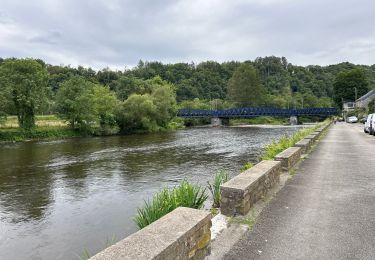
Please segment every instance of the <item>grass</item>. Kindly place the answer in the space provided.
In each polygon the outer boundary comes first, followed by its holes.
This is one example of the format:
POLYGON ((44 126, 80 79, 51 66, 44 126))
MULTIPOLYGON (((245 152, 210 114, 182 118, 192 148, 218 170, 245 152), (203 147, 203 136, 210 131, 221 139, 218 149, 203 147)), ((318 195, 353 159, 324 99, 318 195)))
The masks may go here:
POLYGON ((299 131, 293 135, 289 137, 288 136, 284 136, 280 139, 278 141, 274 141, 270 144, 266 146, 264 151, 261 157, 262 160, 271 160, 275 158, 275 156, 284 150, 295 145, 296 143, 315 131, 315 130, 321 126, 321 124, 309 128, 303 129, 299 131))
POLYGON ((287 118, 273 117, 267 117, 263 116, 265 117, 256 117, 248 119, 234 119, 230 120, 230 125, 238 125, 245 124, 256 125, 260 124, 271 125, 281 125, 289 123, 287 118))
POLYGON ((211 208, 210 211, 212 215, 213 216, 217 215, 219 213, 219 209, 217 208, 211 208))
POLYGON ((246 162, 248 163, 245 163, 241 169, 241 172, 243 172, 253 167, 254 165, 254 164, 250 162, 246 162))
MULTIPOLYGON (((58 127, 58 126, 62 127, 66 127, 67 123, 60 119, 55 115, 38 115, 35 120, 36 126, 41 127, 58 127)), ((7 116, 5 120, 5 121, 0 124, 0 129, 5 128, 3 129, 15 128, 19 128, 17 116, 7 116)))
POLYGON ((19 128, 18 121, 16 116, 8 116, 0 125, 0 141, 7 141, 11 142, 28 140, 33 139, 49 139, 66 138, 73 137, 82 136, 82 134, 69 128, 67 124, 63 121, 59 119, 54 115, 40 115, 36 117, 36 127, 30 130, 26 130, 19 128))
POLYGON ((230 224, 234 223, 238 224, 247 225, 250 230, 252 230, 253 227, 256 223, 256 219, 254 217, 250 216, 250 217, 241 218, 237 218, 233 217, 228 220, 229 225, 230 224))
POLYGON ((289 175, 292 176, 293 176, 297 173, 295 169, 291 169, 289 172, 289 175))
POLYGON ((190 184, 187 180, 183 180, 178 186, 170 190, 171 189, 164 188, 155 195, 151 201, 145 201, 145 205, 142 207, 137 209, 137 214, 134 219, 135 222, 140 229, 141 229, 162 217, 175 209, 179 207, 187 207, 199 209, 203 207, 204 203, 208 197, 206 193, 204 188, 197 184, 190 184))
MULTIPOLYGON (((93 256, 90 251, 86 248, 85 247, 82 251, 81 256, 77 255, 77 259, 80 260, 87 260, 91 258, 93 256)), ((116 243, 117 240, 115 235, 114 235, 110 238, 111 239, 107 238, 104 244, 104 249, 116 243)))
POLYGON ((223 171, 219 171, 219 172, 215 174, 214 180, 212 184, 208 182, 208 188, 212 195, 213 199, 213 207, 216 208, 220 207, 220 197, 221 199, 220 190, 220 185, 228 181, 229 179, 229 175, 223 171))
POLYGON ((12 142, 17 141, 22 141, 32 139, 45 139, 66 138, 73 137, 82 136, 82 134, 67 127, 53 127, 38 127, 31 130, 26 130, 19 128, 12 128, 0 129, 0 141, 8 141, 12 142))

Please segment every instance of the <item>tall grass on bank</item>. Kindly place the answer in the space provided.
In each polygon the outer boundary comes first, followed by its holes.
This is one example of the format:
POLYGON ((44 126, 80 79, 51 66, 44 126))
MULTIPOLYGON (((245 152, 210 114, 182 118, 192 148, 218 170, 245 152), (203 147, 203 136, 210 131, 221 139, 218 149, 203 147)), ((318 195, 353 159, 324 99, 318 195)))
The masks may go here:
POLYGON ((303 129, 299 131, 293 135, 289 137, 287 136, 283 136, 280 140, 276 141, 277 140, 274 141, 270 144, 266 146, 264 151, 261 157, 261 160, 271 160, 275 158, 275 156, 284 150, 295 145, 296 143, 315 131, 315 130, 321 126, 321 124, 312 127, 304 129, 303 129))
POLYGON ((220 191, 220 187, 221 185, 229 180, 229 176, 226 172, 222 171, 219 171, 215 176, 214 181, 212 184, 208 182, 208 188, 211 193, 213 198, 213 202, 212 207, 216 208, 220 207, 220 197, 221 199, 220 191))
POLYGON ((142 207, 137 209, 137 214, 134 219, 135 222, 140 229, 141 229, 162 217, 172 211, 178 207, 188 207, 198 209, 202 208, 204 204, 208 197, 206 193, 206 189, 197 184, 193 184, 187 181, 188 180, 183 180, 178 186, 172 189, 163 188, 161 191, 154 195, 153 200, 146 202, 145 200, 145 205, 142 207))

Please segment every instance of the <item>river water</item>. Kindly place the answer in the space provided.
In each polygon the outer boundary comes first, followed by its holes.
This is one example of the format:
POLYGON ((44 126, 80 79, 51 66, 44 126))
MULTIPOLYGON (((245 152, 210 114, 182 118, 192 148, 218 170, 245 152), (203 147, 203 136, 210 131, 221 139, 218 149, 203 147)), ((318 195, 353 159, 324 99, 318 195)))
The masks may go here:
POLYGON ((216 172, 222 169, 233 175, 238 174, 243 164, 249 161, 256 162, 264 146, 285 134, 289 135, 298 130, 298 127, 272 127, 262 128, 253 127, 249 128, 197 128, 165 133, 95 138, 69 139, 56 141, 46 141, 9 144, 0 144, 0 260, 43 259, 77 259, 86 251, 94 254, 104 248, 108 244, 121 239, 138 230, 132 220, 137 208, 164 186, 174 186, 184 179, 206 185, 207 181, 211 180, 216 172))

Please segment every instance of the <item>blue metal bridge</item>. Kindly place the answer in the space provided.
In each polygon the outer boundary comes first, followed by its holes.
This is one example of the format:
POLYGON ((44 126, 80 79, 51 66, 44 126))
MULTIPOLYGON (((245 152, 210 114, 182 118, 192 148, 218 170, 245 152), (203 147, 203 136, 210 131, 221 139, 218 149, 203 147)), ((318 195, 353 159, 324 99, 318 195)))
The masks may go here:
POLYGON ((325 117, 334 115, 338 112, 336 108, 314 108, 292 109, 266 108, 251 107, 245 108, 235 108, 223 110, 211 110, 189 109, 182 109, 178 111, 177 116, 185 118, 250 118, 260 116, 288 117, 295 116, 318 116, 325 117))

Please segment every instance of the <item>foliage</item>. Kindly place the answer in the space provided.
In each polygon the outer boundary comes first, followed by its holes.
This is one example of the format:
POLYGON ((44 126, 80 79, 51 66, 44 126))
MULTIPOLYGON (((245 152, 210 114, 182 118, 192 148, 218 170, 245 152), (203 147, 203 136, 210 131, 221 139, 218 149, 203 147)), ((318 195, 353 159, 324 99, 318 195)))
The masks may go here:
MULTIPOLYGON (((9 101, 11 100, 18 118, 19 126, 24 129, 32 129, 35 125, 35 115, 46 100, 48 90, 47 86, 48 74, 44 67, 40 63, 35 60, 29 59, 8 59, 1 64, 0 69, 0 99, 9 101)), ((0 108, 0 112, 4 114, 6 108, 0 108)))
POLYGON ((176 111, 176 101, 173 86, 164 81, 159 78, 154 78, 151 93, 141 94, 132 94, 126 101, 125 100, 117 111, 117 121, 122 132, 152 132, 167 128, 170 121, 175 117, 176 111))
POLYGON ((141 208, 137 208, 137 214, 134 219, 135 222, 140 229, 141 229, 162 217, 175 209, 179 207, 187 207, 199 209, 203 207, 205 200, 206 202, 207 196, 205 190, 201 186, 192 184, 187 181, 188 180, 183 180, 180 185, 170 190, 171 189, 164 188, 156 194, 154 196, 152 200, 147 202, 145 200, 145 205, 141 208))
POLYGON ((289 137, 288 136, 284 136, 277 141, 276 140, 274 141, 270 144, 266 146, 264 151, 261 157, 262 160, 270 160, 274 159, 275 156, 284 150, 292 146, 316 130, 320 125, 316 125, 316 126, 300 130, 300 131, 289 137))
POLYGON ((278 117, 262 116, 258 116, 260 117, 256 117, 247 119, 232 119, 230 122, 231 125, 247 124, 254 125, 259 125, 263 124, 270 125, 280 125, 287 124, 288 120, 288 118, 278 117))
POLYGON ((71 129, 64 127, 54 127, 48 126, 50 127, 39 127, 27 130, 19 128, 4 129, 0 129, 0 141, 7 141, 14 142, 27 140, 32 139, 53 139, 60 138, 58 139, 65 138, 76 137, 81 136, 81 134, 71 129))
POLYGON ((237 106, 244 107, 253 107, 260 106, 264 105, 265 91, 257 71, 253 66, 246 63, 243 63, 237 68, 230 79, 228 83, 228 100, 235 103, 237 106))
POLYGON ((254 165, 253 163, 249 162, 248 162, 244 164, 241 170, 241 172, 245 171, 252 168, 254 165))
POLYGON ((95 111, 93 91, 95 84, 87 80, 80 76, 74 76, 61 84, 56 96, 56 109, 59 117, 69 122, 69 123, 73 129, 78 129, 82 131, 91 128, 92 125, 96 118, 95 111))
POLYGON ((340 72, 337 76, 334 83, 334 90, 335 96, 334 94, 335 101, 339 107, 342 107, 342 101, 355 101, 355 91, 357 91, 357 98, 367 93, 369 89, 367 79, 364 71, 360 69, 354 69, 346 72, 340 72))
POLYGON ((175 118, 169 122, 167 128, 173 130, 181 129, 185 128, 185 123, 184 119, 176 117, 177 118, 175 118))
POLYGON ((111 91, 110 91, 109 87, 105 87, 100 85, 95 85, 92 91, 93 96, 92 94, 95 116, 96 114, 96 120, 99 124, 99 128, 95 133, 106 134, 112 134, 118 132, 118 128, 116 122, 115 113, 119 105, 119 101, 117 99, 115 94, 111 91))
POLYGON ((219 171, 219 172, 215 174, 214 181, 212 184, 208 182, 208 188, 213 198, 213 204, 212 206, 217 208, 220 207, 220 197, 221 199, 220 191, 220 187, 221 185, 229 180, 229 176, 226 172, 222 171, 219 171))
MULTIPOLYGON (((118 132, 120 127, 122 132, 146 132, 169 128, 176 129, 182 126, 181 121, 174 120, 177 100, 179 108, 210 109, 224 109, 239 106, 251 105, 284 108, 329 107, 341 105, 342 99, 354 100, 354 85, 358 90, 358 97, 366 93, 367 87, 375 88, 375 66, 355 65, 347 62, 326 66, 300 66, 289 63, 285 57, 258 57, 253 61, 238 62, 234 61, 221 63, 210 61, 202 62, 197 64, 191 63, 164 64, 160 62, 139 62, 138 66, 120 71, 115 71, 108 68, 96 71, 91 68, 49 65, 41 60, 21 59, 1 59, 0 68, 0 125, 6 116, 18 115, 23 128, 32 128, 35 124, 34 114, 53 114, 58 112, 60 116, 69 122, 73 129, 92 134, 112 134, 118 132), (137 110, 136 100, 141 101, 140 112, 142 118, 136 119, 137 110), (152 105, 145 101, 151 101, 152 105), (14 87, 18 90, 13 92, 14 87)), ((210 119, 184 119, 185 125, 210 124, 210 119)), ((255 118, 248 121, 250 123, 276 123, 278 119, 255 118)), ((308 120, 311 118, 301 118, 301 120, 308 120)))
POLYGON ((115 113, 118 105, 118 101, 114 93, 112 93, 108 87, 97 85, 87 80, 80 76, 72 76, 71 78, 62 83, 56 96, 56 108, 59 117, 69 122, 69 123, 73 129, 77 129, 83 132, 93 132, 97 129, 97 131, 107 133, 112 131, 117 132, 116 128, 115 113))

